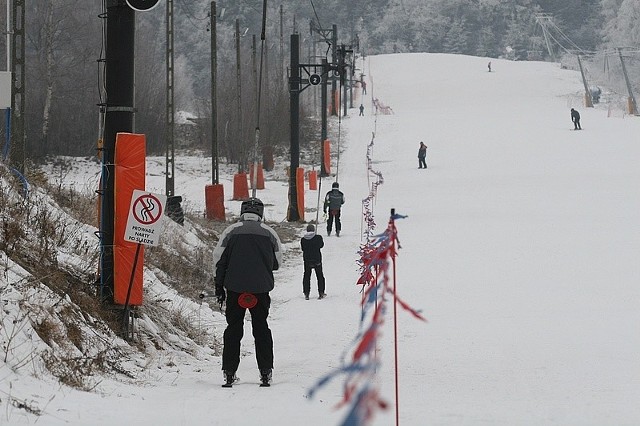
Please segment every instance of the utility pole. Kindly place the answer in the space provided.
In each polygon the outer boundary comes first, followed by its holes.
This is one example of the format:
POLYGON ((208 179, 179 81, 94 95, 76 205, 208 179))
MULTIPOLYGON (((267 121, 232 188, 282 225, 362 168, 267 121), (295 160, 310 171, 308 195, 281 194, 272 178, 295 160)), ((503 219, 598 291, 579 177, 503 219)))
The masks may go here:
POLYGON ((254 103, 256 122, 256 142, 251 152, 251 158, 249 162, 249 167, 251 168, 253 175, 250 183, 252 191, 251 197, 255 198, 257 193, 258 173, 258 151, 257 153, 258 145, 258 123, 260 115, 259 95, 259 87, 257 63, 257 52, 256 37, 254 33, 252 36, 252 51, 251 55, 252 63, 252 72, 254 84, 254 91, 253 105, 254 103))
MULTIPOLYGON (((321 154, 320 163, 321 165, 320 176, 325 177, 329 176, 329 173, 325 166, 324 161, 325 150, 324 149, 324 142, 327 138, 328 95, 327 95, 329 79, 331 78, 332 82, 335 83, 335 78, 331 74, 331 66, 325 57, 322 58, 322 80, 320 84, 321 96, 321 154)), ((315 25, 311 25, 311 30, 317 32, 325 43, 329 46, 334 46, 333 40, 334 40, 333 34, 338 30, 335 24, 331 30, 327 30, 315 27, 315 25)), ((332 92, 332 112, 335 109, 333 103, 335 100, 334 92, 332 92)), ((335 60, 335 55, 331 60, 335 60)))
MULTIPOLYGON (((310 22, 310 27, 311 49, 311 53, 309 59, 309 63, 313 62, 317 60, 316 56, 317 52, 316 45, 316 39, 313 35, 314 29, 314 23, 312 19, 310 22)), ((313 98, 314 114, 317 114, 317 90, 314 89, 313 94, 313 98)))
POLYGON ((24 175, 25 168, 25 151, 26 141, 24 120, 25 112, 25 6, 26 0, 13 0, 13 12, 12 16, 13 42, 11 46, 7 45, 7 49, 11 48, 11 128, 10 159, 12 167, 24 175))
POLYGON ((301 77, 300 79, 299 56, 299 34, 291 34, 290 45, 291 50, 290 54, 291 66, 289 81, 290 103, 290 156, 289 179, 289 205, 287 217, 288 222, 299 221, 300 217, 298 210, 297 191, 297 185, 296 178, 299 165, 299 100, 301 77))
MULTIPOLYGON (((300 64, 299 59, 299 34, 291 34, 291 58, 289 83, 290 103, 290 149, 291 157, 289 175, 289 208, 287 216, 288 221, 296 221, 300 220, 300 216, 298 212, 297 191, 296 173, 299 166, 299 98, 301 92, 310 86, 322 85, 323 99, 326 107, 326 84, 328 73, 331 68, 323 58, 322 64, 300 64), (308 78, 301 78, 301 71, 303 71, 308 78), (321 74, 316 73, 317 70, 321 70, 321 74)), ((322 107, 323 120, 326 120, 327 108, 322 107)), ((323 142, 326 138, 326 128, 323 128, 323 142)), ((321 164, 325 163, 321 159, 321 164)), ((324 150, 322 153, 324 159, 324 150)))
POLYGON ((242 123, 242 102, 241 67, 240 36, 239 19, 236 19, 235 26, 236 50, 236 77, 237 99, 237 145, 239 149, 237 152, 239 157, 238 162, 238 173, 244 173, 244 168, 245 156, 246 150, 244 146, 242 131, 243 128, 242 123))
POLYGON ((285 74, 284 69, 285 68, 284 63, 284 19, 283 4, 280 7, 280 42, 279 61, 280 81, 284 83, 284 78, 285 74))
POLYGON ((212 184, 219 184, 219 168, 218 149, 217 126, 217 14, 215 1, 211 1, 210 17, 211 47, 211 114, 212 168, 212 184))
POLYGON ((628 99, 628 110, 629 114, 634 114, 634 115, 638 114, 638 110, 635 98, 633 94, 632 86, 631 85, 627 72, 624 60, 621 52, 622 48, 617 48, 619 56, 621 62, 622 70, 624 75, 627 88, 629 96, 628 99))
POLYGON ((588 107, 593 107, 593 103, 590 90, 589 89, 588 85, 584 72, 580 56, 578 53, 577 58, 585 90, 585 106, 588 107))
MULTIPOLYGON (((269 124, 265 127, 264 136, 265 143, 262 148, 262 157, 263 169, 270 172, 273 168, 271 139, 271 124, 269 124)), ((265 76, 264 80, 265 88, 265 93, 270 93, 270 87, 271 83, 270 81, 269 64, 271 55, 269 45, 265 43, 265 57, 264 55, 265 65, 264 70, 265 76)), ((269 122, 270 112, 268 107, 265 112, 266 114, 267 122, 269 122)))
MULTIPOLYGON (((337 80, 335 74, 332 78, 331 99, 332 111, 332 115, 337 116, 339 113, 339 104, 336 99, 337 89, 337 80)), ((335 23, 332 27, 332 39, 331 44, 332 58, 331 63, 336 65, 337 59, 337 26, 335 23)))
POLYGON ((174 94, 174 15, 173 0, 166 0, 166 13, 165 17, 166 31, 166 99, 165 121, 166 127, 165 131, 166 143, 166 193, 167 197, 173 197, 175 188, 174 176, 175 168, 174 162, 175 148, 174 140, 175 118, 174 94))
POLYGON ((327 97, 328 87, 328 83, 329 65, 325 57, 322 60, 322 74, 324 77, 320 86, 321 94, 321 154, 320 158, 321 170, 320 177, 329 177, 329 171, 326 169, 324 160, 325 156, 325 146, 324 142, 328 136, 327 126, 328 116, 328 101, 327 97))
MULTIPOLYGON (((354 52, 351 56, 351 71, 349 75, 350 86, 349 84, 350 91, 349 95, 350 99, 350 108, 354 108, 353 99, 354 101, 353 92, 353 88, 355 83, 356 59, 356 55, 354 52)), ((353 51, 359 51, 359 38, 357 34, 355 36, 355 46, 352 46, 353 51)))
POLYGON ((133 132, 134 102, 134 58, 135 14, 134 10, 128 6, 124 0, 109 0, 107 4, 106 91, 106 104, 101 106, 105 112, 104 144, 103 148, 102 199, 101 203, 102 209, 100 228, 101 242, 101 266, 100 270, 101 288, 101 300, 105 302, 113 300, 114 291, 113 270, 114 222, 114 183, 115 167, 114 162, 116 133, 121 132, 133 132))
POLYGON ((184 225, 184 213, 180 205, 182 198, 181 196, 175 196, 175 181, 174 177, 175 169, 175 142, 174 133, 175 129, 174 74, 174 0, 166 0, 166 87, 166 109, 165 113, 166 127, 165 131, 166 141, 166 193, 167 197, 165 214, 180 225, 184 225))
POLYGON ((347 81, 350 81, 349 75, 347 72, 347 67, 348 67, 346 59, 347 54, 352 54, 354 49, 347 49, 343 43, 338 50, 338 70, 340 78, 340 83, 343 88, 343 116, 347 116, 347 81))

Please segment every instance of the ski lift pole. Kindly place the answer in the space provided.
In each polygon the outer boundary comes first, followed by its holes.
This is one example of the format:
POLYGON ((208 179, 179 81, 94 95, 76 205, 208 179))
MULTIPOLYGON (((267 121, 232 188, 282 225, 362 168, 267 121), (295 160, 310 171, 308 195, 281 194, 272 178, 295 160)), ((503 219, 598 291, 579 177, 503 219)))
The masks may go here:
POLYGON ((258 164, 258 157, 259 137, 260 131, 258 127, 256 127, 255 132, 254 158, 252 166, 252 180, 251 184, 252 192, 252 197, 256 199, 257 191, 257 186, 258 164))
POLYGON ((593 107, 593 103, 592 98, 585 75, 582 64, 579 53, 578 55, 577 53, 577 59, 579 66, 583 83, 584 84, 585 92, 585 106, 588 107, 593 107))
POLYGON ((252 197, 256 198, 257 186, 258 164, 258 156, 260 137, 260 117, 262 86, 262 81, 264 57, 264 51, 266 36, 266 24, 267 4, 267 0, 263 0, 263 5, 261 37, 260 66, 256 84, 257 88, 256 123, 255 135, 253 168, 252 189, 252 197))
POLYGON ((618 53, 621 63, 621 65, 627 88, 629 96, 628 99, 628 110, 629 114, 634 114, 632 115, 638 114, 637 104, 635 99, 630 81, 627 72, 624 60, 621 52, 621 48, 617 48, 618 53))
MULTIPOLYGON (((316 228, 319 223, 319 211, 320 207, 321 191, 321 186, 322 178, 320 175, 318 186, 318 194, 316 212, 316 218, 315 220, 316 224, 316 228)), ((317 233, 317 228, 316 231, 317 233)))

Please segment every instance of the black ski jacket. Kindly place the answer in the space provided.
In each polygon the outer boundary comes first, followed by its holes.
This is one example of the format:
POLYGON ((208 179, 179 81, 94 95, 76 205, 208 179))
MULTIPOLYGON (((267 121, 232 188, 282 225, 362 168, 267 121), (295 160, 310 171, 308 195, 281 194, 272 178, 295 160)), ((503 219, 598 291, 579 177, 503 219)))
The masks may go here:
POLYGON ((301 239, 301 246, 303 253, 303 261, 315 265, 321 264, 322 260, 321 252, 321 248, 325 245, 322 237, 314 232, 307 232, 301 239))
POLYGON ((572 110, 571 113, 571 117, 573 122, 580 120, 580 115, 578 111, 576 110, 572 110))
POLYGON ((327 210, 339 210, 345 201, 344 195, 338 188, 334 188, 330 191, 326 193, 323 210, 325 214, 327 210))
POLYGON ((282 261, 282 252, 280 239, 274 230, 260 221, 260 217, 252 213, 244 213, 240 221, 226 228, 222 234, 213 253, 213 259, 215 270, 215 285, 224 287, 229 290, 239 293, 247 292, 252 293, 266 293, 274 289, 273 271, 278 269, 282 261))

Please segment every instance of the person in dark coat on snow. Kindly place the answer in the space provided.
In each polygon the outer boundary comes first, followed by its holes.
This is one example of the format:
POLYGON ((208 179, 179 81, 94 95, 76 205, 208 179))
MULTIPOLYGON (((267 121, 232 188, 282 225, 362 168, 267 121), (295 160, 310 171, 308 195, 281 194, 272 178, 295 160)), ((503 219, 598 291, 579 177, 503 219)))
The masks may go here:
POLYGON ((309 299, 311 275, 312 271, 315 271, 318 288, 319 299, 325 298, 325 280, 322 268, 322 259, 321 250, 324 245, 323 237, 317 234, 314 224, 308 224, 305 235, 301 239, 301 247, 303 254, 304 271, 303 278, 303 292, 307 301, 309 299))
POLYGON ((256 357, 262 383, 268 385, 271 380, 273 364, 273 339, 267 320, 271 301, 269 293, 274 287, 273 271, 277 270, 282 263, 282 248, 280 239, 274 230, 262 222, 264 206, 258 198, 250 198, 242 203, 240 220, 223 231, 213 252, 213 262, 215 269, 215 294, 220 305, 226 300, 225 316, 227 324, 223 337, 222 369, 227 386, 236 381, 236 373, 240 360, 241 340, 243 336, 244 320, 246 309, 250 310, 253 333, 255 341, 256 357))
POLYGON ((423 143, 425 142, 420 142, 419 150, 418 153, 419 165, 419 169, 425 168, 426 169, 427 168, 426 159, 426 154, 427 146, 423 143))
POLYGON ((332 190, 328 192, 325 197, 323 210, 325 214, 329 214, 327 221, 327 235, 330 236, 332 231, 333 222, 335 221, 336 236, 339 237, 341 230, 341 222, 340 220, 341 208, 345 201, 344 194, 339 189, 339 183, 335 181, 332 185, 332 190))
POLYGON ((572 121, 574 124, 574 130, 581 130, 580 119, 580 115, 578 111, 572 108, 571 109, 571 117, 572 121))
POLYGON ((359 108, 359 116, 364 116, 364 110, 365 108, 363 104, 361 104, 359 108))

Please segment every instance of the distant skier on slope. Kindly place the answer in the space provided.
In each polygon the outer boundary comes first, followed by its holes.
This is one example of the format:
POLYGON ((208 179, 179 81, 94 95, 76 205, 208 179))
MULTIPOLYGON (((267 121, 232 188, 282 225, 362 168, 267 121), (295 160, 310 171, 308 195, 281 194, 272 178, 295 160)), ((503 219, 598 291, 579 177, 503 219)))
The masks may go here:
POLYGON ((332 185, 332 189, 326 194, 324 202, 323 210, 325 214, 329 214, 327 221, 327 235, 330 236, 332 231, 332 226, 335 219, 336 236, 340 237, 341 227, 340 215, 341 213, 341 208, 345 201, 344 194, 339 189, 339 183, 335 181, 332 185))
POLYGON ((418 153, 419 165, 419 169, 423 169, 422 168, 426 169, 427 168, 426 159, 426 154, 427 146, 421 140, 418 153))
POLYGON ((571 109, 571 117, 572 121, 574 124, 574 130, 581 130, 580 119, 580 115, 578 111, 572 108, 571 109))

